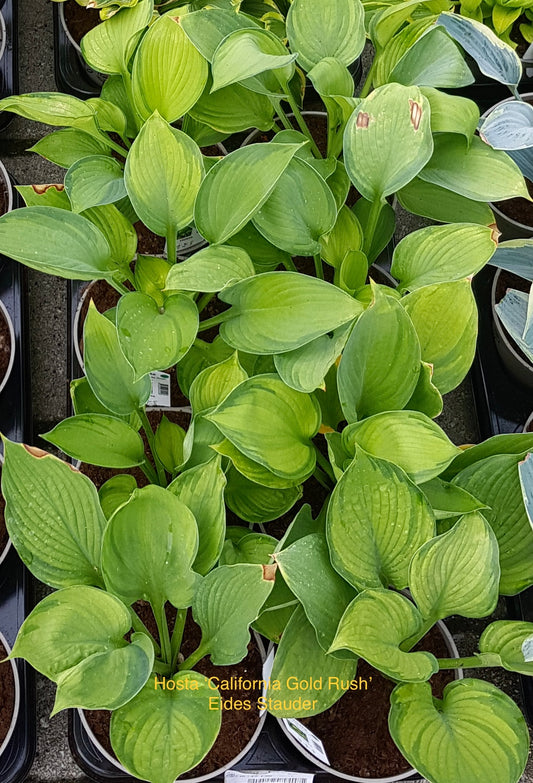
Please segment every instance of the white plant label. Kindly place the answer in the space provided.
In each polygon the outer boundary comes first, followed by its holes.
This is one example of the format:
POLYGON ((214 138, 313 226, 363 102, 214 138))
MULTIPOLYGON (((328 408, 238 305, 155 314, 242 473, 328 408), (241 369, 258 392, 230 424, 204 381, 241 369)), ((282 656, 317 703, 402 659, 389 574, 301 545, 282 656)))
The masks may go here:
POLYGON ((167 373, 158 371, 150 372, 150 375, 152 386, 151 394, 146 405, 152 407, 171 407, 170 375, 167 373))
POLYGON ((533 662, 533 635, 525 639, 522 645, 522 651, 524 658, 524 662, 533 662))
POLYGON ((177 238, 177 255, 180 256, 194 250, 200 249, 200 247, 206 244, 205 240, 194 227, 192 228, 189 233, 177 238))
POLYGON ((284 770, 276 772, 264 771, 242 772, 231 770, 227 770, 224 777, 225 783, 312 783, 314 778, 313 773, 304 773, 285 771, 284 770))
POLYGON ((313 755, 329 766, 329 760, 321 740, 299 721, 293 718, 287 718, 284 721, 286 727, 291 735, 313 755))

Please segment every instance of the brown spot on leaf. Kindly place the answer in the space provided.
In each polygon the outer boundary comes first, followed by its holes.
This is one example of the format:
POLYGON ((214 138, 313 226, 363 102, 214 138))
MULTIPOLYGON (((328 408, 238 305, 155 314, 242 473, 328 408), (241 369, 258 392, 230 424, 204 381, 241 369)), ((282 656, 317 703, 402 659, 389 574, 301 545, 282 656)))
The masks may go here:
POLYGON ((32 188, 36 194, 41 195, 45 193, 51 189, 55 189, 59 192, 64 190, 64 184, 43 184, 41 185, 31 185, 32 188))
POLYGON ((368 113, 360 111, 357 116, 356 123, 356 128, 368 128, 370 119, 368 113))
POLYGON ((474 444, 465 444, 458 446, 459 449, 465 451, 473 447, 474 444))
POLYGON ((271 564, 269 565, 262 565, 263 573, 263 580, 268 581, 275 581, 275 576, 277 569, 277 564, 271 564))
POLYGON ((180 24, 180 21, 181 17, 179 16, 172 16, 171 19, 178 24, 180 24))
POLYGON ((416 101, 409 99, 410 111, 410 120, 416 132, 418 129, 421 121, 422 115, 422 105, 416 101))
POLYGON ((496 223, 496 221, 488 226, 491 230, 491 238, 497 245, 498 243, 499 237, 501 236, 501 232, 500 232, 496 223))

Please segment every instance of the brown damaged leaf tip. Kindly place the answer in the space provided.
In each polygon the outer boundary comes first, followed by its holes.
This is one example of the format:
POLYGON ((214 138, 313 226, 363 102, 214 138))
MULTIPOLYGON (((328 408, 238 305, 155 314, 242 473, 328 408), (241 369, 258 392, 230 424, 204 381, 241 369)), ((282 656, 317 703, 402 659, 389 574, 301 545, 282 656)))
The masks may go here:
POLYGON ((31 185, 32 188, 36 194, 41 195, 45 193, 51 189, 55 189, 59 192, 64 190, 64 184, 44 184, 42 185, 31 185))
POLYGON ((277 568, 277 564, 272 564, 268 565, 262 565, 263 573, 263 580, 268 581, 274 581, 277 568))
POLYGON ((422 117, 422 105, 416 101, 409 99, 410 111, 410 120, 416 132, 418 130, 422 117))
POLYGON ((30 446, 26 444, 22 444, 28 453, 35 457, 40 458, 44 457, 49 456, 48 452, 37 447, 30 446))
POLYGON ((322 424, 319 429, 319 434, 322 434, 331 433, 335 431, 333 428, 328 425, 324 424, 322 424))
POLYGON ((357 116, 356 123, 356 128, 368 128, 370 119, 368 113, 364 112, 359 112, 357 116))
POLYGON ((488 226, 491 230, 491 238, 497 245, 498 243, 499 237, 501 236, 501 232, 500 232, 496 223, 496 221, 488 226))

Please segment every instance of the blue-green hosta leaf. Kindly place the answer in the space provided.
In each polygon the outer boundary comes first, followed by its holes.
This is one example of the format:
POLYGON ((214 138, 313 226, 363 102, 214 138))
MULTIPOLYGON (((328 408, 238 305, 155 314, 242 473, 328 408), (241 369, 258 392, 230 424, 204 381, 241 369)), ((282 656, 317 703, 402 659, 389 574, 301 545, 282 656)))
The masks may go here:
POLYGON ((496 149, 509 150, 525 149, 533 146, 533 107, 525 101, 507 101, 493 109, 483 121, 480 127, 481 138, 496 149))
POLYGON ((373 456, 389 460, 400 466, 415 483, 426 482, 440 474, 460 451, 449 439, 442 429, 434 422, 422 413, 407 410, 379 413, 362 421, 352 424, 343 431, 343 445, 353 455, 355 443, 373 456))
POLYGON ((78 213, 92 207, 116 202, 123 198, 127 195, 124 183, 124 173, 121 164, 114 158, 104 155, 91 155, 72 164, 65 176, 65 189, 70 200, 73 212, 78 213))
POLYGON ((256 273, 273 271, 282 264, 288 264, 289 255, 273 245, 265 239, 255 227, 252 222, 249 222, 236 234, 226 241, 230 246, 240 247, 246 251, 252 260, 256 273))
POLYGON ((404 756, 423 776, 436 783, 516 783, 524 770, 528 755, 529 737, 525 721, 519 709, 510 697, 488 682, 467 678, 448 684, 444 690, 442 702, 434 698, 430 683, 399 684, 391 695, 391 711, 389 715, 389 727, 392 737, 404 756))
POLYGON ((533 433, 513 433, 511 434, 503 434, 494 436, 476 445, 463 449, 452 462, 443 476, 444 480, 450 480, 465 468, 489 457, 499 455, 508 455, 512 454, 517 455, 525 456, 525 453, 533 449, 533 433))
POLYGON ((43 439, 55 445, 68 455, 83 462, 110 468, 131 468, 144 462, 144 445, 138 432, 126 422, 109 415, 97 413, 87 413, 64 419, 49 432, 41 435, 43 439))
POLYGON ((533 337, 524 339, 524 335, 528 330, 529 294, 515 289, 508 289, 503 299, 495 305, 496 312, 500 320, 513 339, 530 360, 533 362, 533 337))
POLYGON ((102 567, 107 589, 129 605, 138 600, 149 600, 155 611, 159 612, 167 600, 180 609, 191 605, 200 577, 191 569, 198 549, 198 530, 193 513, 172 493, 154 484, 134 491, 126 504, 120 507, 110 519, 104 535, 102 549, 102 567))
POLYGON ((519 476, 525 508, 530 522, 533 528, 533 459, 530 452, 523 461, 519 463, 519 476))
POLYGON ((282 353, 296 349, 356 318, 363 310, 361 303, 331 284, 319 279, 290 272, 269 272, 240 282, 220 294, 220 298, 233 306, 226 321, 221 325, 221 334, 224 340, 235 348, 251 353, 263 355, 282 353))
POLYGON ((444 187, 438 186, 416 177, 396 194, 402 207, 415 214, 441 222, 470 222, 489 226, 495 222, 495 218, 488 204, 467 198, 444 187))
POLYGON ((223 245, 215 245, 203 249, 194 254, 184 261, 172 266, 166 281, 166 290, 172 290, 212 292, 218 292, 227 286, 254 275, 255 269, 248 253, 240 248, 223 245))
POLYGON ((124 8, 118 13, 102 23, 97 25, 84 36, 81 43, 82 52, 85 60, 92 68, 102 73, 119 75, 126 73, 129 61, 140 39, 142 33, 151 21, 153 12, 153 0, 144 1, 131 8, 124 8))
POLYGON ((400 647, 402 642, 417 634, 421 630, 423 623, 422 615, 407 597, 393 591, 380 589, 367 589, 356 597, 346 610, 340 622, 337 634, 329 651, 348 649, 362 657, 388 677, 408 682, 422 682, 427 680, 438 671, 438 664, 433 654, 425 651, 415 652, 403 652, 400 647))
POLYGON ((423 33, 401 58, 393 69, 389 77, 389 81, 405 85, 417 85, 421 87, 460 88, 471 84, 475 81, 472 73, 466 64, 458 47, 443 30, 438 27, 434 27, 423 33))
POLYGON ((135 698, 112 714, 110 729, 111 744, 121 764, 135 777, 159 783, 173 783, 178 776, 196 766, 208 752, 219 733, 222 713, 219 695, 204 675, 193 671, 180 671, 169 678, 175 682, 172 687, 161 677, 153 676, 135 698))
POLYGON ((20 557, 35 577, 46 584, 58 588, 76 584, 103 585, 100 572, 101 542, 106 521, 99 504, 94 483, 62 461, 37 449, 4 440, 4 463, 2 471, 2 493, 6 502, 5 516, 8 533, 20 557))
POLYGON ((497 654, 500 659, 500 665, 505 669, 527 675, 533 674, 533 623, 521 621, 496 621, 487 626, 480 638, 479 649, 481 653, 497 654))
POLYGON ((250 16, 240 13, 211 6, 184 15, 180 21, 185 33, 198 50, 208 61, 212 62, 216 50, 224 38, 234 31, 241 29, 258 29, 259 25, 250 16))
POLYGON ((250 639, 249 626, 256 620, 265 601, 273 588, 276 569, 273 565, 236 564, 220 566, 212 571, 204 578, 195 595, 193 605, 193 617, 202 629, 202 647, 215 665, 225 665, 237 663, 245 657, 250 639))
POLYGON ((274 35, 265 30, 258 28, 236 30, 228 34, 221 42, 213 54, 212 65, 213 84, 212 88, 213 92, 236 82, 240 82, 268 71, 274 71, 284 83, 290 81, 294 72, 294 64, 297 54, 291 54, 279 39, 274 35))
POLYGON ((338 328, 330 335, 325 334, 297 349, 274 356, 275 367, 282 380, 289 386, 298 391, 310 393, 324 385, 325 378, 330 368, 341 354, 350 333, 351 324, 347 324, 338 328))
POLYGON ((532 259, 533 239, 517 239, 500 243, 490 261, 490 265, 507 270, 533 283, 533 264, 532 259))
POLYGON ((393 585, 400 589, 407 586, 409 564, 415 551, 433 536, 435 531, 435 519, 430 506, 424 495, 398 466, 383 459, 370 458, 360 449, 356 457, 339 480, 332 494, 327 513, 326 531, 333 566, 347 580, 358 589, 393 585))
POLYGON ((73 128, 67 128, 47 134, 32 147, 27 152, 34 152, 46 159, 64 168, 69 168, 72 164, 85 157, 95 155, 111 155, 111 149, 104 139, 100 140, 79 129, 73 128))
POLYGON ((254 482, 233 467, 227 474, 228 481, 225 493, 225 500, 229 509, 241 519, 252 524, 266 523, 278 518, 289 511, 302 496, 302 490, 299 485, 283 488, 268 486, 254 482))

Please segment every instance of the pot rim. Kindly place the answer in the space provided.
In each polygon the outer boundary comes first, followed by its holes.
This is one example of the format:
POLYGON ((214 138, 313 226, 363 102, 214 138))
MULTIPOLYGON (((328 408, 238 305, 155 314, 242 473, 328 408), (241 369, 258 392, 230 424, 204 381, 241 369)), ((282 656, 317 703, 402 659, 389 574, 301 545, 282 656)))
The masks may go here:
MULTIPOLYGON (((261 133, 266 132, 259 129, 254 128, 245 138, 240 146, 245 147, 253 141, 254 137, 261 133)), ((314 110, 304 110, 300 113, 304 116, 312 117, 310 116, 327 117, 327 112, 314 110)), ((288 119, 294 117, 294 113, 290 113, 286 115, 288 119)), ((296 128, 293 130, 297 130, 296 128)))
MULTIPOLYGON (((281 727, 284 733, 294 746, 302 755, 316 766, 332 775, 333 777, 358 783, 394 783, 405 779, 419 773, 413 768, 412 768, 403 773, 383 778, 379 778, 359 777, 340 772, 329 766, 311 754, 304 746, 300 744, 287 728, 285 718, 278 718, 278 723, 281 727)), ((440 630, 448 647, 450 654, 454 657, 460 657, 452 635, 443 621, 439 620, 436 624, 440 630)), ((463 670, 458 668, 455 672, 455 680, 463 679, 463 670)))
POLYGON ((60 2, 58 10, 60 22, 65 33, 69 41, 79 54, 81 57, 82 55, 81 46, 76 42, 69 30, 66 22, 64 10, 64 3, 60 2))
MULTIPOLYGON (((4 180, 7 188, 8 200, 7 207, 5 213, 12 211, 13 207, 13 189, 10 177, 1 159, 0 161, 0 179, 4 180)), ((1 33, 1 27, 3 22, 3 18, 0 11, 0 35, 1 33)), ((1 57, 1 42, 0 40, 0 59, 1 57)))
POLYGON ((533 421, 533 411, 528 417, 525 423, 522 431, 525 433, 529 432, 528 431, 528 427, 533 421))
MULTIPOLYGON (((10 742, 10 741, 14 732, 20 709, 20 683, 18 671, 14 661, 10 660, 9 662, 12 668, 14 679, 15 700, 11 722, 8 732, 4 740, 0 746, 0 758, 10 742)), ((12 650, 3 633, 0 630, 0 639, 8 654, 10 654, 12 650)))
MULTIPOLYGON (((7 542, 4 548, 0 553, 0 567, 8 555, 12 545, 12 539, 8 536, 7 542)), ((4 461, 4 457, 3 453, 0 453, 0 474, 1 470, 4 461)), ((1 631, 0 636, 1 638, 1 631)))
POLYGON ((7 30, 5 20, 0 10, 0 60, 1 60, 5 52, 6 47, 7 43, 7 30))
POLYGON ((13 323, 9 313, 3 301, 0 298, 0 314, 3 315, 7 323, 10 337, 10 356, 8 365, 4 377, 0 382, 0 394, 10 378, 12 372, 16 351, 16 341, 13 323))
MULTIPOLYGON (((235 758, 222 767, 208 774, 199 777, 189 778, 181 776, 176 779, 175 783, 202 783, 224 774, 228 770, 234 767, 250 750, 257 740, 262 729, 267 716, 266 710, 262 710, 260 714, 259 722, 250 740, 235 758)), ((122 772, 129 774, 125 768, 101 745, 94 735, 81 708, 77 708, 78 715, 86 732, 91 740, 106 759, 122 772)), ((265 651, 263 641, 258 633, 252 631, 259 650, 263 666, 266 660, 267 655, 273 645, 269 645, 268 651, 265 651)), ((267 690, 263 689, 263 697, 267 690)))
POLYGON ((520 365, 524 372, 527 372, 533 375, 533 365, 522 358, 517 351, 513 344, 510 340, 502 324, 495 308, 496 304, 496 287, 502 272, 507 270, 498 268, 493 280, 491 288, 491 305, 494 327, 499 337, 507 350, 513 355, 513 359, 520 365))

